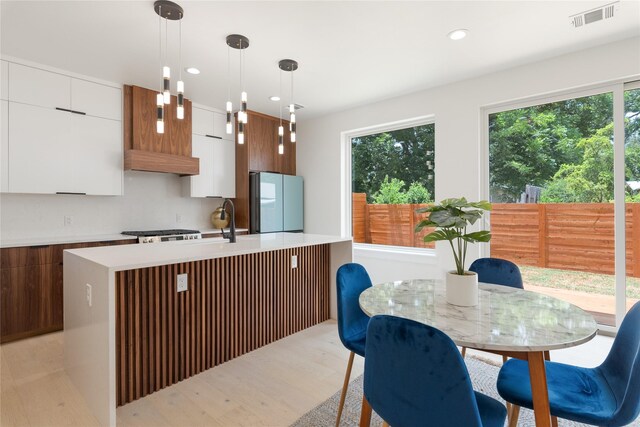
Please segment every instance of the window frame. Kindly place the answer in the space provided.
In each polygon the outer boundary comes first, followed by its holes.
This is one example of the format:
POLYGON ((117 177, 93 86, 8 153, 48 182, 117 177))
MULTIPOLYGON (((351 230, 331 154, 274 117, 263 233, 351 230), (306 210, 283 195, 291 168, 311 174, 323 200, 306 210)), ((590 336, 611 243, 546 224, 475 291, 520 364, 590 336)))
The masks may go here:
MULTIPOLYGON (((624 118, 624 98, 624 91, 640 87, 640 76, 632 76, 601 83, 572 88, 483 106, 480 110, 481 122, 480 169, 480 193, 482 199, 489 200, 490 193, 489 136, 489 116, 496 113, 578 98, 596 95, 604 93, 612 93, 614 129, 614 240, 615 254, 614 258, 615 268, 614 280, 615 294, 615 326, 602 325, 598 323, 598 329, 607 334, 616 334, 626 313, 626 268, 625 245, 625 199, 624 195, 625 179, 625 155, 624 118)), ((481 258, 490 256, 490 243, 481 246, 480 253, 481 258)), ((490 211, 483 219, 483 229, 490 230, 490 211)))
MULTIPOLYGON (((341 178, 341 236, 353 238, 352 219, 352 139, 375 134, 431 124, 436 125, 435 114, 431 114, 422 116, 353 129, 341 132, 341 167, 342 171, 341 178)), ((353 242, 353 250, 362 250, 384 252, 391 254, 412 255, 419 258, 424 256, 432 258, 436 256, 436 250, 428 248, 418 248, 353 242)), ((435 140, 434 141, 434 168, 433 172, 434 180, 437 176, 435 140)), ((436 200, 436 190, 434 185, 434 200, 436 200)))

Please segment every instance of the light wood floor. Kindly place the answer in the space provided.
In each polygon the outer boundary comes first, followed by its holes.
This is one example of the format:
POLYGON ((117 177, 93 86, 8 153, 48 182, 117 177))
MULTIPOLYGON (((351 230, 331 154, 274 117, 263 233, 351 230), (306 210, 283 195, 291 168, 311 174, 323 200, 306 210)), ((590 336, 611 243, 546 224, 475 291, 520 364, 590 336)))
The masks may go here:
MULTIPOLYGON (((119 426, 287 426, 340 389, 349 355, 338 339, 336 321, 328 321, 274 343, 117 409, 117 421, 119 426)), ((0 426, 97 426, 97 420, 91 415, 81 396, 71 383, 63 368, 63 348, 64 332, 59 332, 0 346, 0 426)), ((363 372, 363 359, 356 356, 352 375, 353 379, 363 372)))

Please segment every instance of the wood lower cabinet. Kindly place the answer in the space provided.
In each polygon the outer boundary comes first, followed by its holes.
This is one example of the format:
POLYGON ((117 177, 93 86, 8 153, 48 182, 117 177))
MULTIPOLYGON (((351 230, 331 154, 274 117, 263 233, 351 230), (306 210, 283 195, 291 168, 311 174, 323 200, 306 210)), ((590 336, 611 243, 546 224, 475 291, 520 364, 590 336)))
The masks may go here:
POLYGON ((116 272, 116 404, 120 406, 173 384, 282 338, 329 319, 330 253, 329 244, 294 248, 116 272), (188 291, 176 292, 176 275, 188 274, 188 291), (297 268, 291 268, 291 258, 296 255, 298 263, 297 268))
POLYGON ((121 244, 135 243, 135 240, 119 240, 115 241, 96 242, 9 248, 0 249, 0 342, 3 343, 63 329, 63 251, 69 249, 121 244))

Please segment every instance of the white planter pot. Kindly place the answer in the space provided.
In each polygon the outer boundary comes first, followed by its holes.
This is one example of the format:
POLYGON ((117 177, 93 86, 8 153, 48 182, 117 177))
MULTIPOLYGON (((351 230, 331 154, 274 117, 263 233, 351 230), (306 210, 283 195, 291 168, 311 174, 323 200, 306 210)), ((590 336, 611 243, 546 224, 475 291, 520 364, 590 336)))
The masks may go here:
POLYGON ((451 304, 459 306, 474 306, 478 304, 478 278, 477 273, 465 271, 465 275, 459 275, 454 271, 449 271, 446 275, 446 301, 451 304))

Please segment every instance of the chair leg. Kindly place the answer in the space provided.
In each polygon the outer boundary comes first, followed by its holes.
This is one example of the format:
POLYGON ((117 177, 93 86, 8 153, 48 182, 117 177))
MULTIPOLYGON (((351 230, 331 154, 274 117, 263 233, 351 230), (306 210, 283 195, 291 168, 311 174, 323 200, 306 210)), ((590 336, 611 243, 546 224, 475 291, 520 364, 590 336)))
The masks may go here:
POLYGON ((347 391, 353 363, 355 353, 352 351, 350 354, 344 381, 340 399, 336 422, 336 427, 339 427, 340 422, 346 395, 347 391))
POLYGON ((389 424, 385 421, 383 421, 382 427, 389 427, 389 424))
POLYGON ((506 355, 504 355, 502 356, 503 362, 503 364, 507 362, 508 358, 506 355))
POLYGON ((466 347, 462 347, 461 352, 462 358, 464 359, 466 355, 466 351, 467 349, 466 347))
POLYGON ((556 416, 553 416, 551 417, 552 427, 558 427, 558 420, 556 416))
POLYGON ((516 405, 512 404, 511 406, 511 410, 509 416, 508 423, 508 427, 516 427, 518 422, 520 407, 516 405))

